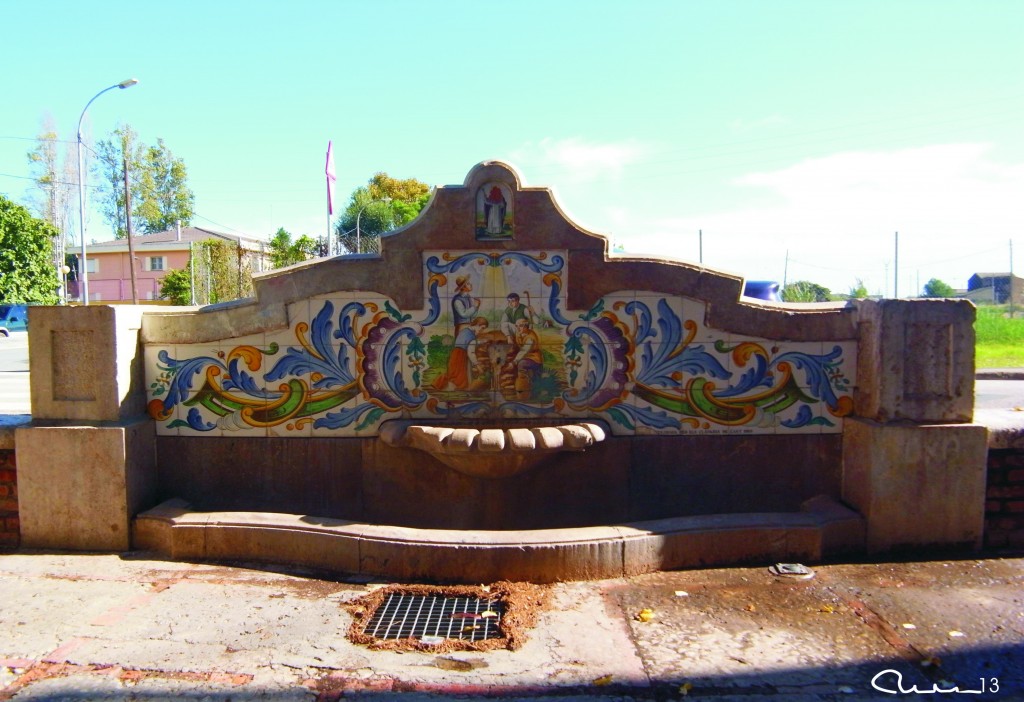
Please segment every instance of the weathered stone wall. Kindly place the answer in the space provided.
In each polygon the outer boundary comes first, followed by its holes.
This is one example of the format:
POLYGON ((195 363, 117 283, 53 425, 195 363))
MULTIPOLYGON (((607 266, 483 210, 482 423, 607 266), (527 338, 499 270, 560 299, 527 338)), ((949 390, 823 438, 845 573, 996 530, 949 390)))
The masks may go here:
POLYGON ((477 479, 452 470, 428 454, 395 448, 375 440, 312 438, 299 442, 286 438, 253 438, 157 437, 159 499, 182 498, 201 509, 285 512, 423 528, 500 530, 574 527, 657 519, 685 515, 751 512, 798 512, 804 501, 819 495, 840 499, 841 437, 835 433, 810 436, 688 436, 681 451, 678 437, 609 438, 584 452, 563 453, 550 462, 506 479, 477 479))

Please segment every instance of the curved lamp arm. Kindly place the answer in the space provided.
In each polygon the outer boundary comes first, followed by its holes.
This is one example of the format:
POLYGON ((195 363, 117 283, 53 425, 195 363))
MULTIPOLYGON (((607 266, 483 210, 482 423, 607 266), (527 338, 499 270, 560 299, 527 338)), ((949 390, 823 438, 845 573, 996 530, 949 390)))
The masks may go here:
POLYGON ((85 213, 85 192, 83 172, 84 168, 82 149, 82 126, 86 113, 93 102, 103 94, 114 89, 125 89, 139 83, 137 79, 131 78, 108 87, 100 91, 89 100, 82 112, 78 122, 77 139, 78 163, 79 198, 81 249, 81 270, 80 274, 82 305, 89 305, 88 286, 88 278, 86 248, 85 213))

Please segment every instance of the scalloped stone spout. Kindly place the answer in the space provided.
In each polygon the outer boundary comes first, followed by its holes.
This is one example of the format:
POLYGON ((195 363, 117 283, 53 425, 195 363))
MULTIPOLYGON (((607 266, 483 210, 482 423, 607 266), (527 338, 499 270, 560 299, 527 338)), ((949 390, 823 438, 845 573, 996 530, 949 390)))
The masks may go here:
POLYGON ((588 421, 545 426, 506 428, 449 427, 420 424, 413 421, 397 420, 384 423, 379 432, 380 439, 390 446, 420 450, 430 454, 452 469, 469 476, 484 478, 505 478, 532 468, 564 451, 582 451, 605 439, 609 432, 606 425, 599 421, 588 421))

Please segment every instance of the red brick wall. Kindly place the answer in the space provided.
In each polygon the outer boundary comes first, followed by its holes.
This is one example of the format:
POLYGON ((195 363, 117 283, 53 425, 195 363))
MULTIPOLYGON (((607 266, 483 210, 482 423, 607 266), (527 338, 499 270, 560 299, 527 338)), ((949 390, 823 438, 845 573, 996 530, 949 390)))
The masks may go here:
POLYGON ((1024 547, 1024 452, 1013 449, 990 449, 988 456, 988 477, 986 501, 985 545, 992 548, 1011 547, 1024 547))
POLYGON ((20 540, 19 517, 17 493, 17 481, 14 449, 0 449, 0 547, 18 547, 20 540))

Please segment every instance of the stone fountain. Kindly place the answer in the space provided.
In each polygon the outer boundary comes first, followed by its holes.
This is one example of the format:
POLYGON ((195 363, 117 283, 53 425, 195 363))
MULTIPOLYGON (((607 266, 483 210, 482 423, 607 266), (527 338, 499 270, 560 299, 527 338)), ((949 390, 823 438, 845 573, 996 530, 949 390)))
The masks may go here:
MULTIPOLYGON (((158 549, 175 558, 257 558, 388 577, 481 582, 500 578, 546 580, 616 576, 655 569, 753 561, 804 560, 923 544, 975 544, 981 534, 985 430, 972 424, 973 306, 960 301, 892 301, 786 305, 743 298, 741 277, 682 262, 609 254, 608 240, 569 221, 546 188, 527 188, 508 164, 487 161, 473 168, 462 185, 438 187, 417 220, 381 238, 380 253, 320 259, 257 276, 255 298, 201 308, 43 308, 32 320, 34 426, 18 438, 30 456, 62 442, 107 441, 119 486, 90 504, 113 505, 103 518, 78 515, 78 529, 36 521, 31 476, 25 545, 158 549), (110 376, 114 397, 58 383, 103 340, 124 364, 110 376), (910 481, 919 497, 909 506, 891 498, 910 481), (74 338, 81 351, 72 359, 61 340, 74 338), (70 418, 96 432, 68 428, 70 418), (950 490, 964 499, 953 509, 950 490)), ((34 474, 67 504, 84 499, 42 463, 34 474)))

